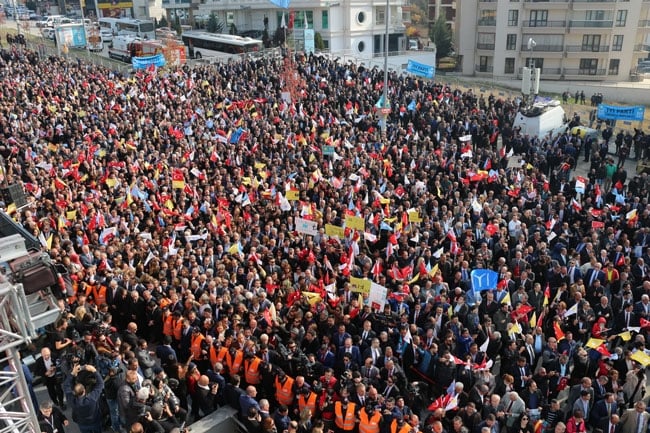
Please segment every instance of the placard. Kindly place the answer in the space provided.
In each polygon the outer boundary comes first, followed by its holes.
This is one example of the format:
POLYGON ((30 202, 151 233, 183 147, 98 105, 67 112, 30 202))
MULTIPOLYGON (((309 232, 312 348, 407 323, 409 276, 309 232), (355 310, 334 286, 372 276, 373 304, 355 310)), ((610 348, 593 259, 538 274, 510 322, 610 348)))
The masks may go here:
POLYGON ((301 233, 314 236, 318 234, 318 224, 317 222, 298 217, 295 218, 296 230, 298 233, 301 233))
POLYGON ((386 302, 387 298, 387 288, 376 283, 372 282, 371 285, 367 301, 371 308, 373 309, 382 311, 386 302))
POLYGON ((345 234, 344 235, 345 231, 343 227, 338 226, 330 224, 325 224, 325 234, 329 236, 334 236, 339 238, 340 239, 344 238, 345 234))
POLYGON ((364 218, 355 216, 348 215, 345 219, 345 226, 348 228, 355 229, 363 231, 365 230, 365 222, 364 218))
POLYGON ((369 293, 371 289, 372 280, 353 277, 350 277, 350 291, 365 294, 369 293))

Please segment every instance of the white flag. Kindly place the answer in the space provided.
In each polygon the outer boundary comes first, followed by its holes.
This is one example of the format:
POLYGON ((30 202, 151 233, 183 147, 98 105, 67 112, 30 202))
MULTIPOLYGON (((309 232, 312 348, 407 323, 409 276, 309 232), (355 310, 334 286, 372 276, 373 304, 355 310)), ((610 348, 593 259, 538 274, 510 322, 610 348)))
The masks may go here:
POLYGON ((284 12, 283 12, 281 20, 281 24, 280 27, 284 29, 285 27, 286 29, 286 26, 284 12))

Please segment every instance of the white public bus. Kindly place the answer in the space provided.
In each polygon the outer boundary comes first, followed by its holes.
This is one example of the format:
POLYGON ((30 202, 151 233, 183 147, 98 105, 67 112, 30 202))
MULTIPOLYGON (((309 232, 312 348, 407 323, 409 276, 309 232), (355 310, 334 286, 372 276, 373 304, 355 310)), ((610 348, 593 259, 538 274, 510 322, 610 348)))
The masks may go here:
POLYGON ((183 43, 187 47, 190 58, 197 59, 215 57, 222 57, 226 55, 253 53, 263 50, 263 42, 256 39, 227 34, 218 34, 201 31, 186 31, 181 36, 183 43))
POLYGON ((155 26, 153 20, 142 20, 127 18, 122 18, 117 20, 116 27, 117 25, 117 35, 132 36, 143 39, 154 40, 155 38, 155 26))

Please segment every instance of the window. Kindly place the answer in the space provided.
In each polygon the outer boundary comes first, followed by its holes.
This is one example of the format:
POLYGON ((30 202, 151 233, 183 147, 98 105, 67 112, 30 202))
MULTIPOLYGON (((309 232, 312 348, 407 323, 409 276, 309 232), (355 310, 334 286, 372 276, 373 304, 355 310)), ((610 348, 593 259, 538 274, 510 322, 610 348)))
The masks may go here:
POLYGON ((376 24, 385 24, 385 8, 377 8, 376 11, 376 16, 375 21, 376 19, 376 24))
POLYGON ((587 51, 598 52, 600 48, 601 35, 583 35, 582 41, 582 45, 581 47, 582 51, 587 51))
POLYGON ((613 36, 612 47, 612 51, 622 51, 623 41, 624 36, 622 35, 615 35, 613 36))
POLYGON ((322 29, 328 29, 329 23, 328 24, 329 19, 328 12, 327 10, 323 10, 322 13, 322 17, 321 21, 322 25, 322 29))
POLYGON ((509 10, 508 13, 508 26, 517 26, 518 24, 518 10, 509 10))
POLYGON ((608 75, 618 75, 619 73, 620 59, 610 59, 608 71, 608 75))
POLYGON ((357 14, 357 21, 359 24, 363 24, 365 22, 366 18, 366 16, 364 12, 362 11, 357 14))
POLYGON ((323 39, 323 43, 324 49, 329 49, 329 40, 327 40, 323 39))
POLYGON ((513 74, 515 71, 515 58, 505 58, 504 73, 509 74, 513 74))
POLYGON ((605 20, 605 11, 601 10, 587 10, 585 14, 585 19, 588 21, 601 21, 605 20))
POLYGON ((227 12, 226 15, 226 23, 229 27, 230 26, 234 24, 234 12, 227 12))
POLYGON ((596 75, 598 66, 598 59, 580 59, 579 68, 579 74, 586 75, 596 75))
POLYGON ((495 33, 479 33, 478 35, 477 48, 487 50, 494 50, 495 44, 495 33))
POLYGON ((527 58, 527 66, 530 67, 531 67, 531 59, 532 61, 532 67, 537 68, 543 69, 544 59, 542 58, 531 58, 533 59, 527 58))
POLYGON ((516 50, 517 39, 517 35, 515 34, 507 34, 506 45, 506 50, 516 50))
POLYGON ((307 20, 308 28, 314 28, 313 11, 303 11, 301 12, 296 12, 294 16, 294 28, 298 29, 302 29, 306 28, 305 25, 305 17, 307 20))
POLYGON ((548 10, 532 10, 530 14, 529 27, 546 27, 548 19, 548 10))
POLYGON ((489 72, 488 67, 488 57, 486 56, 480 56, 479 61, 479 72, 489 72))
POLYGON ((626 10, 618 10, 616 14, 616 24, 615 22, 616 27, 622 27, 626 26, 627 15, 628 11, 626 10))
POLYGON ((361 40, 358 44, 358 52, 362 53, 365 49, 365 43, 362 41, 361 40))
POLYGON ((481 10, 480 12, 479 21, 478 25, 488 26, 492 26, 496 25, 496 10, 481 10))

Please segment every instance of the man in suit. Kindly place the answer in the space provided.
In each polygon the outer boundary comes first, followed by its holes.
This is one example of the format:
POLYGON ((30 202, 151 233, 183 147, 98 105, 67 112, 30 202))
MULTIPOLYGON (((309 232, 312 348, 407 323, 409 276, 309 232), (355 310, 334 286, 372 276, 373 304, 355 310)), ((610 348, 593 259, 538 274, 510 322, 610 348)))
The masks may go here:
POLYGON ((372 329, 372 324, 370 320, 365 320, 363 324, 363 328, 360 333, 361 337, 359 344, 361 350, 364 351, 371 346, 372 340, 376 337, 376 333, 372 329))
POLYGON ((646 433, 650 419, 650 414, 646 412, 646 404, 642 401, 638 401, 633 408, 626 410, 623 414, 620 420, 621 428, 621 433, 646 433))
POLYGON ((605 273, 601 269, 602 265, 600 263, 596 263, 593 268, 590 269, 586 272, 584 282, 587 287, 591 287, 594 281, 599 280, 604 286, 605 282, 605 273))
POLYGON ((618 414, 613 414, 609 417, 605 418, 602 422, 598 424, 596 430, 593 432, 600 433, 620 433, 621 427, 620 418, 618 414), (600 432, 597 431, 600 430, 600 432))
POLYGON ((323 344, 320 349, 317 355, 318 361, 326 368, 335 368, 336 364, 336 357, 333 352, 331 352, 326 344, 323 344))
POLYGON ((370 345, 363 353, 363 359, 371 358, 373 360, 373 364, 378 368, 382 368, 384 359, 382 350, 380 346, 380 342, 378 338, 373 338, 370 345))
POLYGON ((639 321, 637 315, 634 311, 634 305, 630 302, 626 302, 623 306, 623 312, 619 313, 616 318, 616 329, 618 332, 631 327, 635 327, 639 326, 639 321))
POLYGON ((576 410, 580 410, 584 415, 584 420, 589 420, 591 415, 593 402, 590 393, 586 390, 580 391, 580 396, 573 404, 571 412, 575 413, 576 410))
POLYGON ((590 400, 594 401, 593 400, 594 396, 594 390, 592 386, 591 378, 585 376, 581 381, 581 383, 571 387, 567 401, 567 406, 572 412, 573 405, 575 401, 579 399, 582 391, 586 391, 590 393, 590 400))
POLYGON ((511 392, 506 394, 506 395, 501 401, 499 405, 498 410, 503 412, 507 418, 506 423, 506 427, 511 428, 514 424, 515 421, 519 419, 520 415, 526 410, 525 403, 520 397, 518 393, 514 391, 511 392))
POLYGON ((606 393, 603 399, 599 400, 593 405, 591 413, 591 421, 592 425, 599 425, 605 422, 609 422, 611 415, 618 413, 618 409, 616 399, 613 393, 606 393))
POLYGON ((59 406, 64 410, 66 409, 64 402, 64 394, 61 384, 56 376, 56 361, 52 358, 50 349, 46 347, 41 349, 41 357, 36 360, 35 365, 35 374, 41 377, 46 386, 49 396, 55 404, 59 406))
POLYGON ((350 356, 350 360, 358 366, 362 364, 361 356, 359 348, 352 343, 352 338, 350 337, 344 340, 344 344, 339 347, 338 354, 338 359, 340 363, 343 359, 344 355, 348 354, 350 356))
POLYGON ((650 297, 646 294, 641 295, 641 300, 634 305, 634 311, 636 314, 637 318, 643 318, 647 320, 650 319, 650 297))
POLYGON ((518 359, 517 364, 512 370, 512 374, 514 378, 514 386, 517 391, 520 392, 527 386, 527 382, 532 378, 532 372, 530 367, 527 363, 526 358, 521 355, 518 359))

